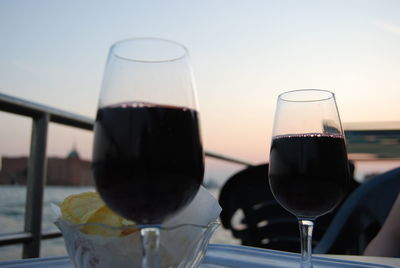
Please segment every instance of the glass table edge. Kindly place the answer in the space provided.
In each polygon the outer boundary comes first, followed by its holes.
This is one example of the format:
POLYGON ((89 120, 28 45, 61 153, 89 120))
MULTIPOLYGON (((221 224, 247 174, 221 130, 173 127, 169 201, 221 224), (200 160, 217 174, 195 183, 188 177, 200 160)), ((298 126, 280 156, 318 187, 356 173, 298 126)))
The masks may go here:
MULTIPOLYGON (((295 253, 239 245, 219 244, 210 244, 205 255, 200 267, 236 267, 270 266, 272 267, 277 264, 284 267, 289 267, 294 264, 297 264, 299 260, 299 254, 295 253)), ((313 259, 316 264, 323 264, 324 267, 362 267, 391 268, 400 267, 400 258, 369 257, 363 256, 333 255, 313 255, 313 259)), ((27 267, 48 267, 73 268, 72 264, 68 256, 59 256, 55 257, 48 257, 16 260, 4 261, 0 261, 0 267, 20 268, 27 267)))

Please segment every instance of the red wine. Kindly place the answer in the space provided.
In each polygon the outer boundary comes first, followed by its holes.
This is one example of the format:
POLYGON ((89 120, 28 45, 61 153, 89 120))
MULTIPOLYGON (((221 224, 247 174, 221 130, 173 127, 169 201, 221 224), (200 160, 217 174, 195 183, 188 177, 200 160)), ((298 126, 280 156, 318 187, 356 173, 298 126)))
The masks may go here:
POLYGON ((133 220, 140 224, 159 224, 183 207, 192 200, 203 180, 204 170, 204 156, 200 136, 197 112, 190 109, 168 106, 159 106, 141 103, 129 103, 116 106, 110 106, 98 110, 95 126, 94 148, 92 169, 98 192, 111 209, 125 218, 133 220))
POLYGON ((350 179, 347 156, 344 138, 340 135, 310 134, 302 134, 304 135, 277 136, 273 138, 270 155, 270 161, 269 178, 271 189, 277 201, 285 208, 292 213, 301 218, 314 218, 322 215, 334 209, 344 196, 350 179))

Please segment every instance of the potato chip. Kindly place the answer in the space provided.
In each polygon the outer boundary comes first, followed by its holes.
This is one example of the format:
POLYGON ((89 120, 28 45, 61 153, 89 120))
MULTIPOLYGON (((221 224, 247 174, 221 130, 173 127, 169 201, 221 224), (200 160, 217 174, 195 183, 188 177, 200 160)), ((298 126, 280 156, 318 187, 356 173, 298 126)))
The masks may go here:
MULTIPOLYGON (((97 192, 85 192, 78 194, 72 195, 66 198, 65 199, 60 206, 62 217, 71 222, 76 224, 97 223, 115 227, 123 227, 133 225, 134 223, 123 218, 113 212, 102 200, 97 192)), ((94 224, 82 226, 81 231, 87 234, 91 234, 107 236, 123 236, 131 233, 137 231, 137 228, 121 229, 116 229, 94 224)))
POLYGON ((60 206, 62 217, 76 224, 82 224, 87 223, 90 218, 100 209, 106 205, 104 203, 100 197, 97 192, 86 192, 78 194, 72 195, 64 199, 60 206))

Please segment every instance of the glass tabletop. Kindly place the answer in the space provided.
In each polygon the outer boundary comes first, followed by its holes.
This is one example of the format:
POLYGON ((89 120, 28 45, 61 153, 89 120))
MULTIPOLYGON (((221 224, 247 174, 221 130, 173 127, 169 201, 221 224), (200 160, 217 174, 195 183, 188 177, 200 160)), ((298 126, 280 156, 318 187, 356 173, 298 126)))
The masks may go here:
MULTIPOLYGON (((203 261, 199 268, 253 268, 262 267, 267 268, 272 267, 276 268, 297 267, 300 261, 299 254, 244 246, 219 244, 210 244, 203 261)), ((390 258, 338 255, 319 255, 313 256, 314 264, 314 268, 324 268, 339 267, 348 268, 352 267, 357 268, 387 268, 400 267, 400 258, 390 258)), ((7 268, 34 268, 38 267, 47 268, 53 267, 64 268, 72 268, 73 266, 68 257, 55 257, 28 259, 11 261, 6 261, 0 262, 0 267, 7 268)))

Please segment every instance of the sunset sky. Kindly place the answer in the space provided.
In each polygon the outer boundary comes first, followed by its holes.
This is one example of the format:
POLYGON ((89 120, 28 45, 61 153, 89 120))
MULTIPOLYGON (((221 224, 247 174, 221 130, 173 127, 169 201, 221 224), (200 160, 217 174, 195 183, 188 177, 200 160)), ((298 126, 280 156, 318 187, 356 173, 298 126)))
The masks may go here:
MULTIPOLYGON (((101 81, 109 46, 116 41, 132 37, 160 37, 178 41, 189 49, 198 91, 204 147, 208 150, 256 163, 267 162, 273 117, 277 95, 283 91, 302 88, 319 88, 333 91, 336 95, 342 122, 400 121, 400 0, 337 0, 333 1, 261 0, 184 0, 116 1, 2 0, 0 4, 0 92, 6 94, 94 118, 101 81)), ((26 155, 29 150, 30 120, 0 112, 0 156, 26 155)), ((48 155, 64 156, 75 145, 83 158, 91 158, 91 133, 51 124, 48 147, 48 155)), ((224 168, 213 162, 211 171, 217 173, 224 168)))

